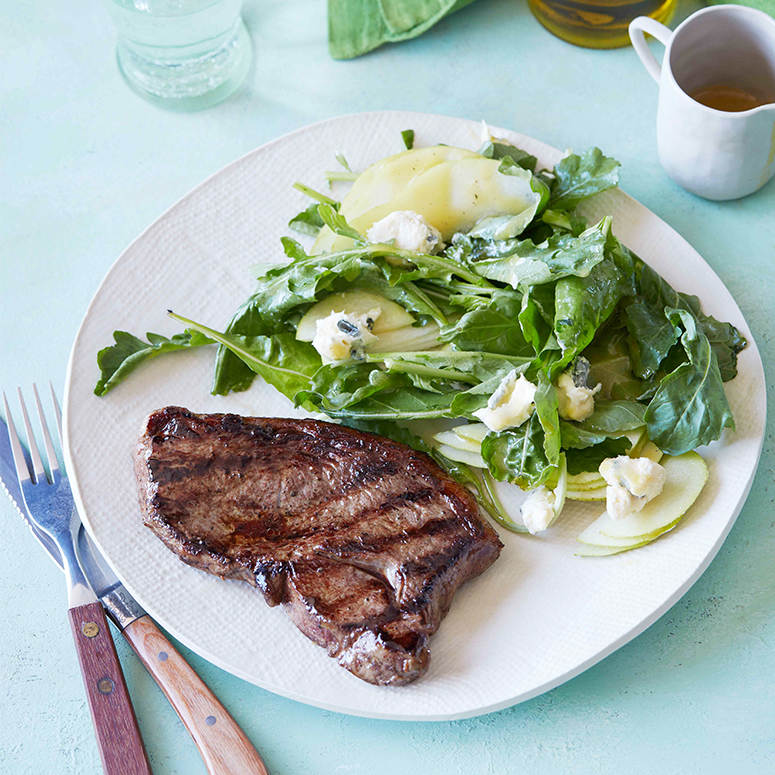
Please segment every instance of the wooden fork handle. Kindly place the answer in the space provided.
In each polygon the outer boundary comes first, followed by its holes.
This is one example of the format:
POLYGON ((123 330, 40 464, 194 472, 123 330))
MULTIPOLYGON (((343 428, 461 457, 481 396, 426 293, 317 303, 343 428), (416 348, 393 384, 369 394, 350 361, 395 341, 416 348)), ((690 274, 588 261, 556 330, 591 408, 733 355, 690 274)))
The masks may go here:
POLYGON ((131 701, 102 605, 98 601, 72 608, 68 612, 102 762, 106 775, 151 775, 151 770, 131 701))
POLYGON ((123 634, 175 709, 194 740, 210 775, 269 775, 265 764, 245 734, 197 674, 146 614, 125 627, 123 634))

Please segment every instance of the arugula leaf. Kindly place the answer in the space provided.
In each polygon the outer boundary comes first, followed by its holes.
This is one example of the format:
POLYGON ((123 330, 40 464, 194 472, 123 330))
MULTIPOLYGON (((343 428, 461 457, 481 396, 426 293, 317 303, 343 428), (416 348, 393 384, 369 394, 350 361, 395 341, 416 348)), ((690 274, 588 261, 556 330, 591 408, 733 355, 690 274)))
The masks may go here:
POLYGON ((631 357, 634 374, 645 379, 653 377, 671 348, 677 343, 680 331, 668 320, 663 311, 644 298, 627 306, 624 314, 627 328, 631 336, 631 357))
POLYGON ((578 424, 578 427, 595 432, 614 434, 620 434, 643 427, 646 423, 645 418, 646 406, 634 401, 624 400, 606 401, 598 399, 595 403, 594 413, 586 420, 578 424))
POLYGON ((267 272, 259 281, 256 290, 244 306, 253 306, 258 311, 266 325, 275 328, 282 323, 286 315, 293 309, 315 302, 322 291, 330 291, 339 278, 350 284, 362 276, 378 269, 370 259, 392 253, 390 246, 362 246, 335 253, 329 253, 313 256, 307 255, 299 243, 284 237, 282 241, 287 255, 292 259, 290 263, 267 272))
POLYGON ((555 312, 554 331, 563 357, 553 366, 553 372, 568 363, 593 341, 597 333, 612 316, 622 298, 635 294, 635 273, 633 256, 609 230, 606 234, 605 259, 593 267, 588 276, 568 276, 558 281, 555 287, 555 312))
POLYGON ((505 283, 516 289, 554 281, 570 276, 586 277, 605 257, 606 245, 612 219, 608 216, 578 237, 566 232, 555 232, 547 242, 536 245, 531 240, 509 243, 513 251, 507 256, 478 261, 473 266, 475 271, 489 279, 505 283))
POLYGON ((611 316, 623 294, 628 291, 620 272, 613 261, 604 261, 594 267, 587 277, 566 277, 558 281, 555 290, 555 334, 562 351, 562 365, 567 363, 591 343, 597 330, 611 316))
POLYGON ((537 161, 536 157, 517 147, 506 143, 503 143, 493 140, 485 143, 478 149, 477 153, 487 158, 498 160, 508 157, 522 168, 531 172, 535 172, 537 161))
POLYGON ((398 285, 391 285, 377 266, 364 266, 361 275, 353 282, 345 280, 341 283, 337 280, 332 284, 331 291, 346 290, 366 290, 382 296, 399 304, 408 311, 416 314, 418 318, 417 325, 422 325, 425 320, 433 319, 441 325, 446 325, 448 321, 447 315, 422 287, 414 282, 408 281, 398 285))
POLYGON ((550 341, 554 339, 555 289, 551 284, 532 285, 526 289, 521 302, 521 307, 517 318, 525 340, 530 343, 536 353, 542 352, 550 341))
POLYGON ((644 381, 636 377, 633 371, 628 340, 628 333, 619 316, 613 315, 611 319, 598 330, 592 343, 583 350, 583 355, 590 363, 589 378, 592 384, 600 383, 602 386, 601 397, 618 400, 635 400, 640 398, 646 389, 644 381))
POLYGON ((522 302, 518 293, 508 290, 497 290, 491 295, 489 303, 482 302, 479 306, 463 315, 455 324, 442 330, 439 340, 451 343, 459 350, 476 350, 507 355, 530 356, 534 354, 531 344, 526 341, 519 319, 522 302))
POLYGON ((451 242, 443 251, 443 255, 449 259, 464 265, 469 265, 487 258, 498 258, 511 255, 522 241, 517 239, 496 241, 473 237, 469 234, 458 234, 453 235, 451 242))
POLYGON ((324 204, 317 205, 318 214, 323 223, 329 227, 336 234, 354 240, 357 245, 365 244, 365 238, 357 230, 350 226, 345 217, 338 213, 338 210, 329 204, 324 204))
POLYGON ((307 389, 300 391, 294 398, 296 405, 310 403, 325 413, 338 412, 365 399, 374 394, 384 390, 393 390, 409 385, 408 379, 400 374, 389 374, 372 364, 362 363, 352 363, 339 366, 330 364, 322 366, 313 376, 307 389))
MULTIPOLYGON (((223 345, 219 345, 217 353, 211 391, 213 395, 226 395, 231 391, 240 392, 248 389, 252 384, 256 374, 245 362, 223 345)), ((226 328, 226 334, 231 335, 253 336, 268 335, 273 330, 265 323, 258 306, 249 298, 239 308, 226 328)))
MULTIPOLYGON (((339 275, 350 281, 359 275, 361 268, 359 261, 349 256, 342 260, 335 258, 340 254, 329 254, 319 257, 309 257, 298 243, 288 238, 282 238, 282 244, 291 263, 271 269, 259 280, 256 292, 241 305, 226 328, 225 335, 248 336, 266 336, 276 332, 288 313, 299 306, 310 305, 316 301, 321 288, 330 286, 339 275)), ((212 392, 216 395, 224 395, 231 391, 244 391, 250 387, 255 375, 252 369, 232 351, 222 345, 217 353, 212 392)))
POLYGON ((375 256, 383 255, 403 259, 404 263, 399 265, 389 264, 385 269, 387 275, 392 284, 398 284, 423 279, 428 279, 445 282, 452 282, 456 277, 474 285, 488 286, 489 283, 467 266, 465 261, 454 261, 442 255, 437 256, 422 254, 390 247, 386 245, 375 244, 366 246, 375 256))
POLYGON ((695 296, 681 293, 680 296, 689 307, 700 324, 711 345, 717 360, 723 381, 729 381, 737 375, 737 355, 746 347, 746 340, 732 324, 727 322, 721 322, 710 316, 706 315, 702 312, 699 299, 695 296))
POLYGON ((588 227, 586 219, 572 212, 565 212, 546 209, 541 216, 541 221, 554 229, 563 229, 573 234, 573 236, 580 236, 588 227))
POLYGON ((332 418, 350 418, 356 420, 404 420, 433 419, 453 416, 449 410, 456 392, 442 393, 431 393, 415 387, 404 387, 397 390, 382 391, 342 410, 329 410, 325 412, 332 418))
POLYGON ((310 380, 322 365, 319 353, 308 343, 298 341, 293 334, 288 333, 271 336, 244 336, 222 333, 171 312, 170 316, 176 319, 227 348, 238 357, 253 371, 291 400, 299 391, 309 388, 310 380))
POLYGON ((630 448, 630 440, 622 434, 646 425, 645 415, 646 406, 633 401, 597 401, 593 415, 583 422, 560 421, 560 428, 563 449, 584 449, 603 443, 609 438, 623 438, 623 452, 630 448))
POLYGON ((593 147, 580 156, 575 154, 568 155, 556 165, 553 170, 555 181, 549 201, 549 207, 554 210, 572 210, 583 200, 601 192, 618 186, 620 163, 613 158, 605 157, 599 149, 593 147))
POLYGON ((377 353, 366 356, 370 362, 382 362, 387 370, 421 374, 429 378, 472 383, 476 384, 501 379, 514 369, 523 371, 533 358, 528 358, 476 351, 428 351, 420 352, 377 353))
POLYGON ((666 315, 671 322, 684 328, 680 341, 689 360, 662 379, 653 398, 649 404, 645 415, 650 439, 666 454, 677 455, 719 439, 725 427, 734 428, 734 420, 726 397, 720 372, 709 341, 697 324, 692 314, 684 310, 668 309, 666 315))
POLYGON ((352 171, 344 156, 340 153, 336 153, 335 156, 336 159, 344 169, 344 171, 328 171, 324 173, 324 175, 329 185, 335 181, 353 181, 357 179, 360 173, 352 171))
POLYGON ((746 346, 746 341, 732 324, 720 322, 714 318, 703 314, 698 297, 677 292, 667 282, 642 260, 638 259, 636 263, 639 291, 658 309, 673 308, 690 312, 710 342, 724 381, 732 380, 737 374, 737 355, 746 346))
POLYGON ((114 345, 104 348, 97 353, 97 360, 101 375, 94 389, 94 395, 103 396, 132 373, 139 366, 146 361, 160 355, 175 351, 213 344, 214 340, 194 331, 187 330, 183 333, 177 334, 170 339, 158 334, 146 333, 147 342, 123 331, 114 331, 114 345))
POLYGON ((538 487, 548 479, 554 470, 546 456, 544 445, 544 432, 538 415, 534 412, 532 416, 518 428, 504 430, 498 433, 489 433, 482 442, 481 453, 483 458, 488 465, 488 470, 496 480, 514 483, 525 489, 538 487))
POLYGON ((575 449, 579 450, 595 446, 612 437, 604 432, 588 430, 568 421, 562 420, 559 422, 560 428, 562 448, 566 450, 575 449))
POLYGON ((394 422, 383 420, 358 420, 345 418, 341 421, 342 425, 365 432, 388 438, 399 443, 405 444, 413 449, 429 454, 432 450, 421 437, 404 426, 394 422))
POLYGON ((330 197, 315 190, 299 182, 293 183, 293 188, 321 203, 327 204, 337 209, 339 208, 340 203, 330 197))
POLYGON ((544 433, 544 450, 547 461, 551 466, 557 467, 560 461, 561 443, 560 423, 558 411, 558 399, 557 392, 552 384, 542 371, 538 376, 538 387, 535 394, 535 411, 544 433))
POLYGON ((313 202, 304 210, 291 219, 288 224, 289 228, 309 236, 316 236, 324 224, 318 213, 318 205, 313 202))
POLYGON ((625 436, 617 438, 607 438, 599 443, 582 448, 568 448, 566 454, 568 473, 574 475, 584 472, 598 471, 599 467, 604 459, 625 454, 631 444, 625 436))

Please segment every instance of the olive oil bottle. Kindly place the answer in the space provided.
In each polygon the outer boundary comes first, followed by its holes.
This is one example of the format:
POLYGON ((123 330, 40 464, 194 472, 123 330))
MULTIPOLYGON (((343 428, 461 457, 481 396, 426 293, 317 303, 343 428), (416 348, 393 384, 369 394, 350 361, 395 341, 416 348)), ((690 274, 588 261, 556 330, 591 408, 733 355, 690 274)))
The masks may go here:
POLYGON ((629 44, 628 25, 637 16, 649 16, 666 25, 671 20, 678 0, 528 0, 530 8, 540 23, 559 38, 579 46, 602 49, 622 47, 629 44))

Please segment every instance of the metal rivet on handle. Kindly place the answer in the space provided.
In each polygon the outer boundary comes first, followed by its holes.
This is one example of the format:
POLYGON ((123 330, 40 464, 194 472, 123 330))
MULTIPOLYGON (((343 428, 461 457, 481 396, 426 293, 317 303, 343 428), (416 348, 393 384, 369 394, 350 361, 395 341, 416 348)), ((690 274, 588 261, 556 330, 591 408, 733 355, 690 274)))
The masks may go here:
POLYGON ((105 695, 111 694, 115 686, 113 681, 109 678, 106 677, 99 680, 97 684, 98 691, 102 694, 105 695))
POLYGON ((205 722, 208 726, 212 726, 216 724, 216 719, 214 716, 210 715, 211 716, 206 717, 205 722))
POLYGON ((81 627, 82 634, 89 638, 94 638, 99 634, 100 630, 99 625, 94 622, 85 622, 81 627))

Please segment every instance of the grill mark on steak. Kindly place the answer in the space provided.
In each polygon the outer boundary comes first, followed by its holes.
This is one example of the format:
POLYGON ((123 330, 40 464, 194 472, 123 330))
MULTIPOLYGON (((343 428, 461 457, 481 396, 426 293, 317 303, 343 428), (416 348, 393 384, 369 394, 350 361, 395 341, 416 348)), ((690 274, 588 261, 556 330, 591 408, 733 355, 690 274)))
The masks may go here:
POLYGON ((137 448, 135 465, 144 522, 183 562, 222 577, 243 580, 259 588, 270 605, 282 604, 297 628, 357 676, 374 684, 402 685, 426 672, 429 660, 428 638, 436 631, 460 584, 484 571, 497 557, 502 546, 492 528, 481 520, 473 497, 427 456, 388 439, 325 422, 225 415, 198 415, 176 406, 151 413, 137 448))

